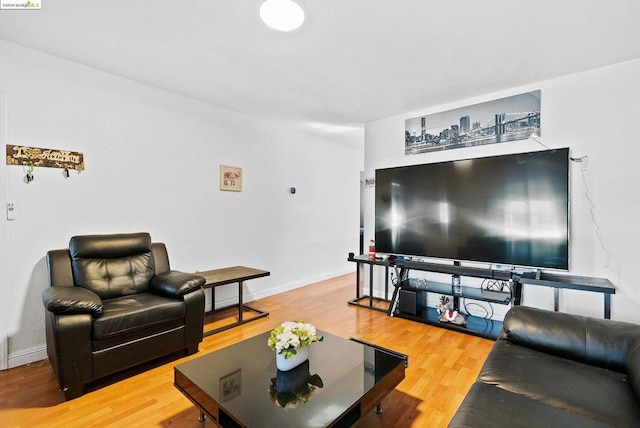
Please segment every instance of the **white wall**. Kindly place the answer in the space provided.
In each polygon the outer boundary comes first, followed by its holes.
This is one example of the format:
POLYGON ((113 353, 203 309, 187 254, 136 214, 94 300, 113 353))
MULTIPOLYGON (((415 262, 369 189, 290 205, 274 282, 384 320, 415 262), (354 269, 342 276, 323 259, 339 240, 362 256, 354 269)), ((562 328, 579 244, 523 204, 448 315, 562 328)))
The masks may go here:
MULTIPOLYGON (((7 233, 2 245, 0 300, 4 332, 8 337, 9 367, 44 358, 44 313, 40 292, 47 286, 46 251, 66 247, 72 235, 149 231, 154 241, 167 243, 172 268, 187 271, 204 270, 241 264, 272 271, 269 277, 245 283, 245 301, 253 300, 353 270, 346 253, 358 249, 359 211, 359 174, 363 167, 363 128, 353 128, 340 133, 328 133, 300 124, 274 123, 221 109, 1 41, 0 93, 7 94, 7 143, 84 152, 86 170, 65 180, 60 169, 36 168, 34 182, 25 185, 22 167, 2 165, 2 208, 8 199, 16 204, 18 219, 9 222, 3 213, 1 230, 7 233), (243 193, 219 191, 218 170, 220 163, 244 168, 243 193), (295 196, 288 193, 291 186, 298 188, 295 196)), ((221 304, 233 302, 237 287, 216 290, 221 304)), ((304 305, 297 303, 304 318, 304 305)))
MULTIPOLYGON (((570 147, 572 157, 589 156, 588 168, 583 174, 578 163, 571 164, 570 274, 609 278, 618 290, 612 298, 612 319, 640 322, 640 283, 637 279, 639 257, 640 228, 637 223, 640 212, 640 187, 636 183, 636 172, 640 155, 640 135, 635 129, 640 116, 640 59, 628 62, 484 96, 407 113, 365 124, 365 176, 373 177, 377 168, 426 163, 544 149, 537 142, 530 140, 408 156, 404 155, 404 120, 411 118, 539 89, 542 93, 541 117, 542 135, 540 141, 550 148, 570 147)), ((603 317, 603 299, 601 294, 563 290, 560 297, 561 311, 603 317)), ((550 288, 527 286, 524 292, 524 304, 553 309, 553 294, 550 288)), ((365 241, 374 236, 374 189, 365 189, 365 241)))

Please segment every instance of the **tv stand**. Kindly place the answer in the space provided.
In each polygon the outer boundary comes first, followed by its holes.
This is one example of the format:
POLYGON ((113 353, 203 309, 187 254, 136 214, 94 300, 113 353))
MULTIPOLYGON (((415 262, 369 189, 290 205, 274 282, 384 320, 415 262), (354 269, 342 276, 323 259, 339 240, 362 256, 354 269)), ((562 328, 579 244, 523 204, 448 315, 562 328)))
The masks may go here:
POLYGON ((610 319, 610 302, 611 294, 615 294, 615 288, 608 279, 552 274, 539 271, 519 274, 509 271, 467 266, 463 266, 458 262, 450 264, 415 261, 397 258, 379 259, 369 258, 367 254, 357 256, 349 254, 348 261, 357 263, 356 276, 356 298, 348 302, 349 304, 385 312, 390 316, 395 316, 495 340, 502 331, 502 321, 464 314, 466 325, 458 325, 439 321, 436 308, 426 306, 426 294, 431 293, 449 296, 456 310, 460 307, 460 299, 467 299, 505 305, 520 305, 522 300, 523 285, 554 287, 554 310, 559 311, 559 290, 563 288, 602 293, 604 297, 604 318, 610 319), (481 288, 461 285, 458 293, 454 290, 455 286, 453 277, 469 277, 504 281, 512 289, 507 293, 483 293, 481 288), (417 281, 407 277, 410 270, 452 275, 452 281, 448 283, 425 280, 417 281), (384 298, 373 296, 374 266, 383 267, 385 271, 385 279, 384 298), (362 295, 360 288, 360 269, 362 265, 369 265, 369 295, 362 295), (388 299, 389 289, 389 268, 396 270, 399 281, 395 284, 392 298, 388 299))

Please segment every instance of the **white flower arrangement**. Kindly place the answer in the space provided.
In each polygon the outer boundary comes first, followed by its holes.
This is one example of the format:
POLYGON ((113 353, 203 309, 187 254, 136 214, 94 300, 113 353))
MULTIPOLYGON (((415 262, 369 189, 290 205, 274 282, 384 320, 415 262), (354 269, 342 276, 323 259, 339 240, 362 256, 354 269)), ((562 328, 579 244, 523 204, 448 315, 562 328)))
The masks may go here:
POLYGON ((283 354, 286 360, 297 354, 296 349, 309 345, 314 342, 319 342, 323 341, 323 336, 318 336, 314 325, 300 321, 287 321, 271 331, 268 341, 268 346, 279 354, 283 354))

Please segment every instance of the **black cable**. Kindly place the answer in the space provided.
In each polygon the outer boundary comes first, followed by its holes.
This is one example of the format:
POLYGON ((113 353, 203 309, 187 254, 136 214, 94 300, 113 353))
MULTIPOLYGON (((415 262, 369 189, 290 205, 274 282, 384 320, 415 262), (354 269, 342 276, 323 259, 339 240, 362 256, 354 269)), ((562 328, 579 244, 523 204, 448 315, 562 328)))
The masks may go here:
POLYGON ((486 279, 482 281, 481 287, 487 290, 496 291, 502 291, 506 288, 511 295, 511 287, 507 281, 491 279, 486 279))
POLYGON ((486 279, 482 281, 481 287, 488 290, 499 291, 501 290, 502 285, 502 281, 498 280, 490 279, 486 279))
POLYGON ((480 308, 485 312, 485 317, 474 315, 480 318, 488 319, 492 319, 494 314, 494 310, 492 305, 490 302, 486 302, 491 310, 491 312, 484 306, 476 302, 467 302, 466 299, 462 299, 462 303, 466 314, 471 315, 468 309, 469 306, 476 306, 480 308))

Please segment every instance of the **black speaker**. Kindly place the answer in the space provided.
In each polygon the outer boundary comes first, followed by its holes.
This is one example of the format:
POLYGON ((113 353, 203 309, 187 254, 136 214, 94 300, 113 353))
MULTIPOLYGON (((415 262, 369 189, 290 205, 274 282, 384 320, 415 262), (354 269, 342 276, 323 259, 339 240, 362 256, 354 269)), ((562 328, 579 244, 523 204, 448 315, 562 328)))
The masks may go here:
POLYGON ((401 312, 410 314, 416 316, 420 315, 422 311, 423 303, 423 291, 419 290, 409 290, 401 289, 399 292, 398 310, 401 312))

